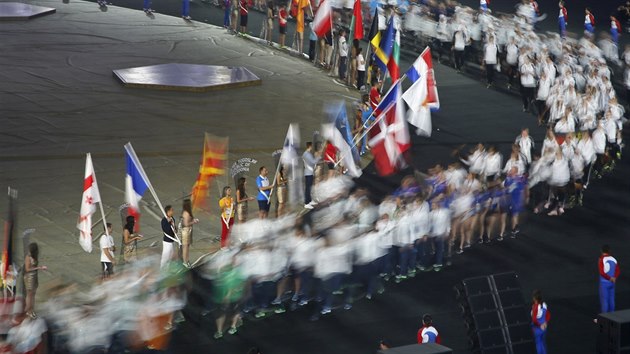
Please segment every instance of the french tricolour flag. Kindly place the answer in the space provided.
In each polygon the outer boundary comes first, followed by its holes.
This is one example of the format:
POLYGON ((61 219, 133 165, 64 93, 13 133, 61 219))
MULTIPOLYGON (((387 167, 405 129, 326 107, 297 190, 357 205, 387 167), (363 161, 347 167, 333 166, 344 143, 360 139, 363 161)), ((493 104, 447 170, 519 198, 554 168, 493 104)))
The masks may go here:
POLYGON ((125 180, 125 200, 128 205, 129 210, 128 213, 136 218, 136 225, 139 225, 138 219, 140 214, 139 211, 139 203, 142 198, 144 193, 149 189, 150 183, 130 142, 124 145, 127 169, 125 180))

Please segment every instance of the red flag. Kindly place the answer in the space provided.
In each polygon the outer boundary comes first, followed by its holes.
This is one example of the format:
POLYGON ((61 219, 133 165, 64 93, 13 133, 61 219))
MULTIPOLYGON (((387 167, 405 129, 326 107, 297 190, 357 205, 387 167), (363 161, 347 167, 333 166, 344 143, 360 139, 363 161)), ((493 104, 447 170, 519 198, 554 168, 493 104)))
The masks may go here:
POLYGON ((354 39, 356 39, 360 40, 364 38, 364 31, 362 15, 362 11, 361 4, 360 0, 355 0, 354 5, 353 13, 354 17, 354 39))
POLYGON ((224 138, 216 137, 206 133, 204 140, 204 147, 202 161, 199 169, 199 173, 196 181, 192 189, 191 198, 193 209, 197 209, 206 206, 206 199, 209 189, 209 187, 212 177, 225 174, 225 170, 224 166, 227 159, 228 138, 224 138))
POLYGON ((84 178, 84 185, 79 218, 77 223, 77 227, 80 231, 80 235, 79 242, 82 248, 87 252, 92 252, 92 215, 96 210, 96 203, 102 202, 101 200, 92 162, 91 156, 88 152, 86 159, 86 164, 84 178))
POLYGON ((397 81, 375 110, 378 122, 370 131, 370 140, 369 142, 378 174, 384 176, 390 175, 407 166, 406 165, 404 154, 410 147, 410 140, 401 94, 401 83, 397 81))
POLYGON ((330 4, 330 0, 325 0, 321 2, 313 20, 313 30, 319 38, 323 37, 332 30, 332 8, 330 4))
POLYGON ((13 233, 15 228, 17 213, 16 214, 15 202, 17 198, 17 191, 9 187, 8 192, 9 199, 8 216, 4 224, 4 245, 2 255, 2 265, 1 274, 3 281, 7 280, 7 272, 9 271, 9 267, 13 265, 13 233))
POLYGON ((435 80, 434 69, 433 69, 431 52, 429 47, 426 47, 421 54, 422 59, 424 60, 427 66, 427 95, 426 102, 429 107, 433 110, 438 110, 440 107, 440 103, 438 94, 437 89, 437 85, 435 80))

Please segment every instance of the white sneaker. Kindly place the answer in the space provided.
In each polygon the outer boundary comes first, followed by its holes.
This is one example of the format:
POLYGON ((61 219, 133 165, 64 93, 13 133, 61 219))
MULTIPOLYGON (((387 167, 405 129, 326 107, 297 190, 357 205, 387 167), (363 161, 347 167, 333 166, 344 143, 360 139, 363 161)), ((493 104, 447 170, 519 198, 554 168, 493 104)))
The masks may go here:
POLYGON ((304 207, 306 209, 314 209, 314 207, 310 204, 305 204, 304 207))

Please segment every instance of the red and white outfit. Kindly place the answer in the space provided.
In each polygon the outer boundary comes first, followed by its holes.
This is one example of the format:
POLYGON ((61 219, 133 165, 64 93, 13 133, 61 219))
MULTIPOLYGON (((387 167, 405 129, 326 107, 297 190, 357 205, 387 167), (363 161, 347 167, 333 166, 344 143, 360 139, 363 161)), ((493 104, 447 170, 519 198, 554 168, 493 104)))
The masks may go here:
POLYGON ((417 336, 417 340, 418 344, 430 343, 434 343, 441 344, 441 338, 436 328, 430 325, 428 326, 426 325, 419 329, 417 336))

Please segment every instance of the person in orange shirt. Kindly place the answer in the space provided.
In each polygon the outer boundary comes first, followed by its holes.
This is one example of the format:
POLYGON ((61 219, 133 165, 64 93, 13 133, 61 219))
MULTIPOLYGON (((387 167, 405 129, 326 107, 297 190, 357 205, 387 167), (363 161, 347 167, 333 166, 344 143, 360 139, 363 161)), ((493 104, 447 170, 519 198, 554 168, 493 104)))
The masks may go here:
POLYGON ((230 230, 233 225, 234 221, 235 208, 234 201, 231 195, 231 187, 225 186, 222 193, 222 197, 219 202, 219 206, 221 210, 221 223, 222 227, 221 238, 220 244, 222 248, 226 247, 228 243, 228 239, 230 230))
POLYGON ((309 14, 312 18, 312 11, 310 8, 310 0, 297 0, 297 6, 298 10, 296 20, 296 36, 297 46, 296 50, 301 54, 303 51, 303 35, 305 26, 304 25, 305 15, 306 17, 305 9, 309 9, 309 14))

